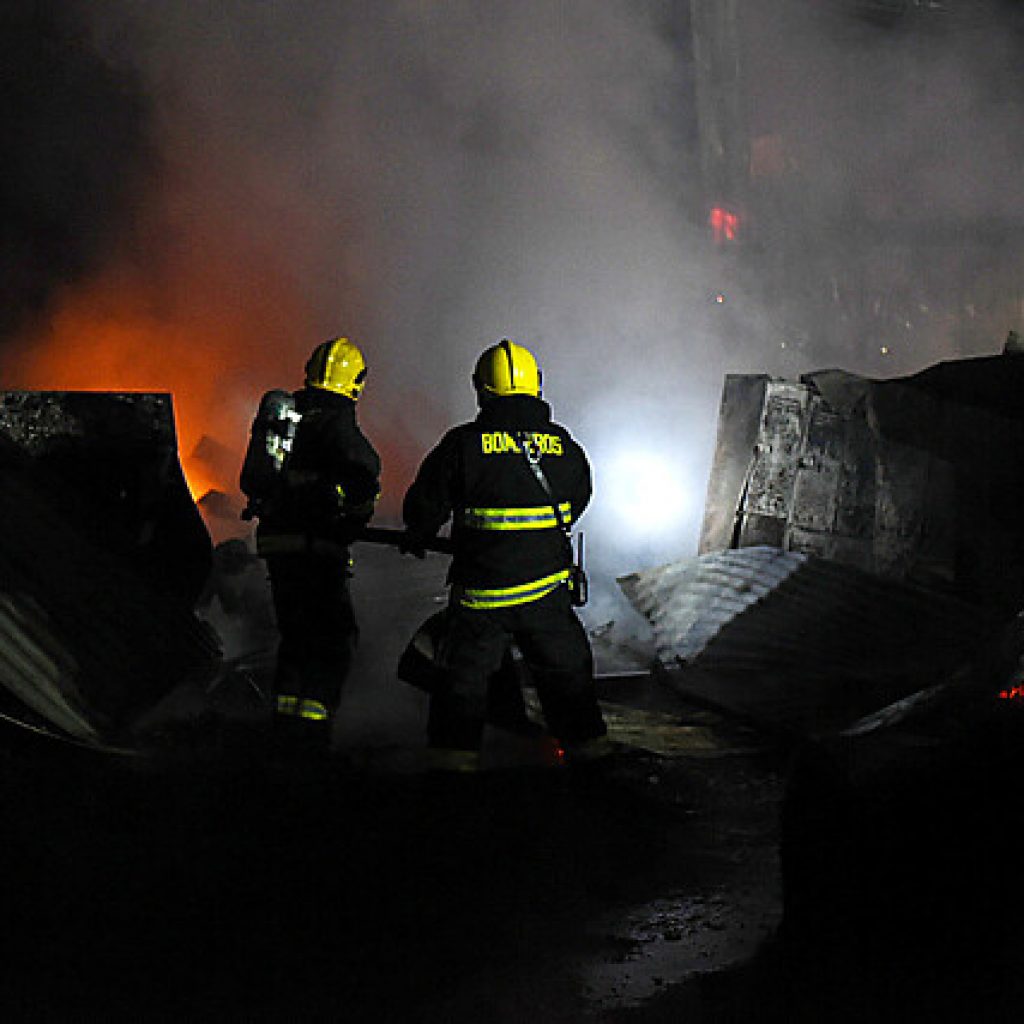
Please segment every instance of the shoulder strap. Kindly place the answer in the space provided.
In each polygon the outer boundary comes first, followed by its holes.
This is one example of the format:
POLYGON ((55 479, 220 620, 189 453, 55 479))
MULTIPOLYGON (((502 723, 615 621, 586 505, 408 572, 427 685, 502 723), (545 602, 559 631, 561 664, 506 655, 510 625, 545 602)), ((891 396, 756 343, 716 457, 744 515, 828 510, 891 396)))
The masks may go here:
POLYGON ((550 503, 556 519, 567 542, 571 524, 568 519, 563 518, 556 498, 541 465, 541 455, 540 448, 526 432, 519 431, 517 438, 530 468, 538 482, 543 489, 550 503))
POLYGON ((583 565, 582 534, 580 534, 579 561, 575 558, 570 537, 571 523, 571 512, 563 518, 556 498, 541 465, 541 449, 527 433, 520 431, 517 436, 528 465, 545 493, 553 511, 564 546, 570 574, 569 586, 573 604, 578 607, 586 604, 588 587, 583 565))

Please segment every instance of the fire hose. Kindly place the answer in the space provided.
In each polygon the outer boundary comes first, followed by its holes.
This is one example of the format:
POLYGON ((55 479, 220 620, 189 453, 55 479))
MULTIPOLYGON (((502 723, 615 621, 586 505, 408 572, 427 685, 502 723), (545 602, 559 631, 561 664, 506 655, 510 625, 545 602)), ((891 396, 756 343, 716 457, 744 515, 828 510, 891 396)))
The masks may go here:
MULTIPOLYGON (((399 547, 407 535, 405 530, 398 528, 363 526, 358 532, 354 539, 358 542, 365 542, 395 547, 399 547)), ((454 550, 452 540, 448 537, 437 536, 420 542, 420 546, 427 551, 451 555, 454 550)))

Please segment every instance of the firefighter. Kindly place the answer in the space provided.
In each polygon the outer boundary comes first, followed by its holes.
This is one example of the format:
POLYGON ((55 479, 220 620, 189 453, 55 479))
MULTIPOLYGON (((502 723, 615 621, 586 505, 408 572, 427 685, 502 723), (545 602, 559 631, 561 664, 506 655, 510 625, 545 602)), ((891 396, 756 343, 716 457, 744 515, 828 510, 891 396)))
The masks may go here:
POLYGON ((355 409, 368 373, 361 350, 346 337, 336 337, 317 346, 305 366, 305 386, 292 396, 280 391, 267 393, 255 420, 240 483, 250 500, 249 514, 258 516, 257 552, 266 560, 280 640, 272 693, 276 745, 287 751, 324 751, 329 747, 332 721, 354 653, 358 630, 349 590, 350 566, 349 545, 357 530, 371 517, 379 490, 380 459, 358 426, 355 409), (274 409, 277 419, 268 426, 266 408, 274 409))
POLYGON ((572 554, 567 532, 585 509, 591 497, 591 475, 586 455, 565 428, 552 422, 550 408, 541 397, 541 373, 534 357, 526 347, 506 339, 487 349, 478 360, 472 378, 480 410, 474 421, 452 428, 425 457, 403 503, 406 534, 401 550, 422 557, 425 543, 451 518, 454 555, 449 574, 449 607, 440 647, 445 676, 430 702, 428 740, 434 766, 459 770, 475 770, 487 707, 487 681, 501 666, 510 640, 516 643, 533 678, 548 728, 571 756, 582 760, 607 749, 606 728, 595 695, 592 654, 588 638, 574 610, 572 554))

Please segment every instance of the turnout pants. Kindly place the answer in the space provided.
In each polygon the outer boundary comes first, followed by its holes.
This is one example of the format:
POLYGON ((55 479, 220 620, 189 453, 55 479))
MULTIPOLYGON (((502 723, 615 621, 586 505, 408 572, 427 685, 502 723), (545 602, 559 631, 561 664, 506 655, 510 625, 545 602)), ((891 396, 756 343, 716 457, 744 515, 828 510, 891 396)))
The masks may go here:
POLYGON ((477 751, 488 712, 488 682, 501 666, 511 639, 517 644, 534 682, 548 728, 554 736, 566 743, 579 743, 605 735, 606 729, 596 698, 593 676, 593 658, 588 638, 572 606, 567 589, 562 585, 543 598, 526 604, 483 610, 464 608, 453 599, 440 652, 444 676, 431 701, 428 726, 430 746, 477 751))
POLYGON ((273 689, 275 726, 280 733, 318 745, 329 744, 331 721, 338 705, 342 686, 351 666, 358 635, 358 629, 350 594, 347 555, 297 553, 268 556, 267 562, 280 640, 273 689))

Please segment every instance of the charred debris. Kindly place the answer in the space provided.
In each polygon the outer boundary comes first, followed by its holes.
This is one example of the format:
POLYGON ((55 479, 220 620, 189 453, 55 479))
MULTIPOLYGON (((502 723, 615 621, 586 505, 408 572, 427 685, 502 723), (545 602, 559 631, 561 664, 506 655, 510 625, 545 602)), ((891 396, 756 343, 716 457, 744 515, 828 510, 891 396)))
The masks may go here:
POLYGON ((210 669, 218 655, 218 643, 192 612, 213 564, 210 537, 189 493, 179 462, 171 399, 167 394, 5 392, 0 395, 0 507, 4 528, 0 551, 0 683, 4 716, 97 746, 119 742, 130 722, 191 674, 210 669))
MULTIPOLYGON (((631 686, 641 705, 656 692, 670 693, 787 744, 891 730, 948 703, 1014 708, 1020 673, 1018 615, 1024 607, 1024 536, 1018 517, 1024 498, 1024 358, 1012 336, 1003 355, 940 363, 910 377, 875 381, 837 370, 810 373, 795 381, 731 374, 724 383, 714 458, 698 555, 620 579, 625 595, 650 623, 653 680, 631 686)), ((253 559, 241 540, 213 546, 178 463, 171 396, 165 394, 0 392, 0 465, 3 470, 0 621, 0 700, 5 718, 93 745, 132 746, 132 727, 183 681, 223 678, 222 638, 194 610, 215 595, 227 617, 264 614, 263 631, 273 630, 254 588, 253 559)), ((605 684, 613 697, 630 688, 620 677, 605 684)))
POLYGON ((948 687, 962 694, 971 679, 982 702, 1014 687, 1019 638, 1016 618, 1024 607, 1024 536, 1017 513, 1024 495, 1024 409, 1018 398, 1024 385, 1024 360, 1012 337, 1000 356, 942 362, 910 377, 875 381, 837 370, 809 373, 796 382, 759 375, 729 375, 723 389, 716 444, 698 556, 620 579, 623 590, 651 623, 660 669, 672 685, 795 736, 821 736, 893 725, 948 687))
MULTIPOLYGON (((237 540, 214 547, 178 464, 171 396, 164 394, 0 392, 0 727, 4 814, 20 816, 28 852, 7 848, 12 864, 38 872, 35 893, 57 888, 83 912, 64 952, 81 948, 98 908, 120 907, 116 928, 132 932, 137 897, 156 877, 217 886, 224 914, 188 919, 188 901, 166 901, 202 958, 202 942, 239 942, 226 917, 248 928, 245 955, 256 960, 281 953, 262 925, 287 919, 306 935, 316 908, 301 912, 280 894, 257 916, 250 896, 255 874, 316 870, 328 850, 397 872, 380 880, 385 889, 404 879, 379 916, 366 895, 359 913, 421 925, 425 905, 443 936, 452 904, 442 885, 425 902, 420 882, 461 864, 448 880, 494 901, 494 877, 465 878, 461 842, 496 844, 534 832, 538 813, 555 827, 533 865, 538 879, 561 863, 559 883, 542 894, 578 913, 595 881, 608 892, 636 873, 636 856, 694 836, 660 816, 668 805, 723 797, 722 772, 732 772, 734 810, 757 791, 759 828, 777 813, 784 917, 778 936, 707 998, 735 1010, 746 999, 768 1020, 859 1020, 883 1007, 900 1020, 951 1019, 945 1012, 1001 1011, 1020 986, 1008 985, 1019 904, 1006 881, 1020 816, 1014 792, 1024 750, 1024 539, 1019 512, 1024 498, 1024 358, 1010 342, 1002 355, 940 363, 910 377, 875 381, 832 369, 789 381, 755 375, 726 378, 699 555, 620 579, 624 593, 651 625, 651 671, 600 680, 614 733, 639 755, 615 803, 601 797, 601 827, 551 793, 503 790, 510 819, 504 832, 475 805, 362 773, 359 788, 336 765, 300 783, 284 777, 257 791, 210 781, 209 772, 161 779, 139 727, 176 688, 248 687, 259 705, 259 675, 224 662, 222 637, 195 610, 215 596, 228 617, 261 608, 250 552, 237 540), (109 837, 130 833, 152 860, 130 874, 140 893, 99 896, 89 888, 108 852, 104 839, 61 858, 68 816, 52 811, 72 776, 93 779, 70 819, 109 837), (787 783, 776 792, 755 766, 726 768, 728 752, 782 751, 787 783), (149 775, 146 785, 106 789, 111 760, 149 775), (423 863, 394 862, 411 829, 425 842, 423 863), (323 823, 324 801, 348 822, 343 834, 323 823), (943 982, 922 980, 938 963, 954 964, 943 982), (36 834, 50 818, 64 823, 48 840, 36 834), (566 876, 566 849, 586 868, 566 876), (289 839, 274 831, 281 814, 290 818, 289 839), (251 862, 234 878, 235 855, 251 862), (213 852, 226 862, 209 875, 213 852), (222 836, 216 851, 205 830, 222 836)), ((54 909, 43 929, 37 896, 12 901, 20 925, 48 944, 65 911, 54 909)), ((726 864, 747 841, 736 821, 711 829, 726 864)), ((317 967, 301 942, 288 955, 297 977, 317 967)), ((188 976, 234 991, 196 961, 188 976)), ((340 937, 325 953, 391 934, 340 937)), ((339 882, 328 887, 340 906, 353 895, 339 882)), ((433 960, 423 970, 424 992, 434 987, 433 960)), ((183 955, 168 932, 167 957, 183 955)), ((375 989, 364 1011, 382 1006, 375 989)))
MULTIPOLYGON (((1018 514, 1024 499, 1024 358, 1012 337, 1002 355, 940 363, 910 377, 877 381, 836 370, 809 373, 796 382, 754 375, 726 377, 698 556, 622 578, 620 587, 651 624, 653 668, 660 687, 780 738, 862 735, 912 719, 920 709, 970 695, 982 702, 1019 684, 1016 615, 1024 608, 1024 537, 1018 514)), ((179 467, 171 397, 165 394, 0 392, 0 461, 4 476, 0 557, 5 585, 0 606, 0 695, 7 717, 96 745, 130 743, 131 727, 184 679, 223 674, 220 637, 194 610, 215 593, 228 615, 243 614, 252 561, 240 540, 214 547, 179 467)))
POLYGON ((753 968, 766 1020, 1014 1020, 1023 994, 1010 963, 1020 947, 1021 900, 1004 867, 1018 854, 1022 817, 1016 790, 1024 765, 1024 539, 1019 512, 1024 494, 1024 354, 1012 333, 1002 355, 939 363, 907 378, 874 381, 832 369, 790 381, 752 375, 726 378, 698 557, 627 576, 619 583, 652 626, 661 681, 687 698, 750 725, 791 752, 779 824, 784 914, 778 945, 753 968))

